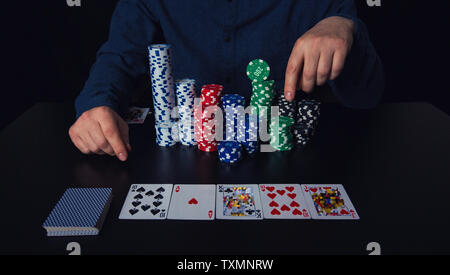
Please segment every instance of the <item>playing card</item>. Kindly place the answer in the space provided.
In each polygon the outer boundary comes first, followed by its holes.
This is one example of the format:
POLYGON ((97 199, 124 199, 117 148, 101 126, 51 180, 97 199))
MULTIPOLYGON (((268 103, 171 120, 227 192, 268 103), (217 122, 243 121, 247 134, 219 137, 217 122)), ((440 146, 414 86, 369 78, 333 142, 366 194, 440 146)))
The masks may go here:
POLYGON ((311 219, 304 196, 303 195, 301 187, 299 184, 260 184, 259 187, 263 210, 265 219, 311 219))
POLYGON ((345 190, 342 185, 302 185, 302 189, 313 219, 349 220, 359 220, 359 216, 356 211, 345 190))
POLYGON ((119 219, 140 220, 162 220, 166 219, 173 186, 172 184, 135 184, 131 186, 119 217, 119 219))
POLYGON ((128 124, 143 124, 149 112, 149 108, 145 108, 131 107, 130 109, 129 107, 127 114, 125 115, 125 119, 128 124))
POLYGON ((112 199, 112 188, 68 188, 42 226, 47 230, 47 236, 74 236, 97 235, 101 229, 112 199))
POLYGON ((174 188, 171 200, 169 211, 168 219, 177 220, 214 220, 215 216, 215 185, 176 185, 174 188))
POLYGON ((263 215, 258 185, 218 185, 217 188, 216 209, 217 213, 216 215, 217 219, 225 219, 248 220, 259 220, 263 219, 263 215))

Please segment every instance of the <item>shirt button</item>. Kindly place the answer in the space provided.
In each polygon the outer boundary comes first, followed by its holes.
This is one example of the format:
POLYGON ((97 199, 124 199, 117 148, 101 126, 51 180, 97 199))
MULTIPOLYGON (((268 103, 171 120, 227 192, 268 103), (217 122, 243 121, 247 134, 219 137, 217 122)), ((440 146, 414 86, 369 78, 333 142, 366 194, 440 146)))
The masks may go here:
POLYGON ((227 36, 225 39, 226 44, 227 43, 230 43, 231 41, 231 37, 227 36))
POLYGON ((228 0, 229 3, 232 3, 234 1, 232 0, 228 0))

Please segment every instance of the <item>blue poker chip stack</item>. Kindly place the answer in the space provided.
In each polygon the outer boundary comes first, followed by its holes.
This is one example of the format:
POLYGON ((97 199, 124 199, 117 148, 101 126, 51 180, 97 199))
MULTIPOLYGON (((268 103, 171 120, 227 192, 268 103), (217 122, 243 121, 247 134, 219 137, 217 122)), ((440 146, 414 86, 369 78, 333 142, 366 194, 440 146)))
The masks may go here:
POLYGON ((225 132, 227 141, 237 141, 237 131, 239 120, 239 118, 244 117, 244 111, 246 102, 244 97, 240 95, 236 94, 227 94, 222 96, 222 106, 225 113, 225 132))
POLYGON ((223 141, 218 143, 218 150, 219 158, 221 162, 231 164, 236 163, 242 160, 242 146, 239 142, 233 141, 223 141))
POLYGON ((171 45, 162 44, 148 46, 150 67, 150 72, 153 94, 155 121, 156 132, 157 136, 156 141, 159 146, 168 147, 175 145, 179 139, 178 135, 178 127, 172 118, 172 114, 175 104, 174 82, 172 72, 171 45))
POLYGON ((178 107, 178 119, 179 117, 178 126, 179 136, 181 144, 185 146, 196 146, 195 134, 194 113, 196 93, 195 80, 191 79, 184 79, 176 82, 176 91, 178 107))
POLYGON ((240 119, 238 127, 238 141, 242 144, 243 148, 247 151, 248 154, 253 154, 259 151, 258 131, 259 131, 258 115, 245 114, 245 119, 240 119))
POLYGON ((71 188, 66 191, 52 211, 42 226, 47 230, 47 236, 81 236, 98 235, 101 229, 109 208, 112 198, 112 188, 71 188))

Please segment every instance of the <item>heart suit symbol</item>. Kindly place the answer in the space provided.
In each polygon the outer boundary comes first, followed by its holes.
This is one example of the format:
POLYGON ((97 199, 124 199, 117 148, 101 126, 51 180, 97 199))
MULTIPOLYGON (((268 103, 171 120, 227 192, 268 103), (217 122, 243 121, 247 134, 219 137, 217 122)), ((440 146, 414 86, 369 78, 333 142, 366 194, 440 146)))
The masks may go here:
POLYGON ((271 212, 272 215, 277 216, 281 215, 281 212, 276 209, 273 209, 271 212))
POLYGON ((194 198, 192 198, 188 203, 191 205, 197 205, 198 203, 198 201, 194 198))
POLYGON ((273 193, 269 193, 267 196, 271 198, 272 200, 275 199, 275 198, 277 195, 273 193))
POLYGON ((280 205, 274 201, 273 201, 268 205, 271 207, 277 207, 280 205))
POLYGON ((288 186, 287 188, 286 186, 286 190, 291 193, 293 192, 295 188, 293 187, 288 186))

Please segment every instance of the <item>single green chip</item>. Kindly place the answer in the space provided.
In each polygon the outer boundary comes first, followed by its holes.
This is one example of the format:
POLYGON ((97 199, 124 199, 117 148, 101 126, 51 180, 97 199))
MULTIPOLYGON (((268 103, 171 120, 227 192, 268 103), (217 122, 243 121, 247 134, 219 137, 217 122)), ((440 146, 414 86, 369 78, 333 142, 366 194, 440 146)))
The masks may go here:
POLYGON ((270 74, 270 68, 268 64, 264 60, 260 59, 257 59, 250 62, 247 67, 247 75, 252 82, 262 82, 267 80, 270 74))

